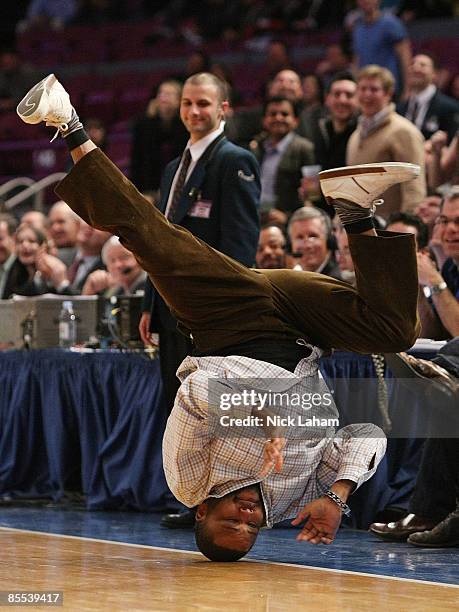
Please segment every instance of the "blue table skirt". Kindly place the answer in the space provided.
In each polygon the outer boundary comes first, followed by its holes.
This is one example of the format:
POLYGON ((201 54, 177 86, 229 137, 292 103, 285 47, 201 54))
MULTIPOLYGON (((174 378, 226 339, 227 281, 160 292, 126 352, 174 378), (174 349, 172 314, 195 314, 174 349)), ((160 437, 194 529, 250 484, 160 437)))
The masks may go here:
POLYGON ((0 495, 24 498, 51 497, 57 501, 62 497, 66 481, 81 461, 81 472, 83 491, 90 509, 129 507, 141 510, 162 510, 171 498, 162 469, 161 443, 165 425, 165 411, 158 408, 163 397, 158 363, 134 354, 80 354, 57 350, 41 350, 30 352, 15 352, 0 354, 0 495))
MULTIPOLYGON (((137 354, 121 353, 77 354, 56 349, 27 352, 15 351, 0 354, 0 496, 19 498, 49 497, 57 501, 62 497, 70 475, 81 468, 82 487, 89 509, 128 508, 146 511, 159 511, 175 505, 166 483, 162 466, 161 443, 166 421, 163 407, 159 363, 137 354)), ((388 442, 388 451, 375 476, 352 496, 353 526, 366 528, 378 512, 389 506, 405 507, 414 485, 422 444, 420 439, 395 439, 388 442)), ((336 352, 332 357, 323 359, 321 369, 329 385, 341 378, 374 378, 373 365, 369 357, 336 352)), ((369 388, 368 409, 374 418, 376 404, 375 391, 369 388)))

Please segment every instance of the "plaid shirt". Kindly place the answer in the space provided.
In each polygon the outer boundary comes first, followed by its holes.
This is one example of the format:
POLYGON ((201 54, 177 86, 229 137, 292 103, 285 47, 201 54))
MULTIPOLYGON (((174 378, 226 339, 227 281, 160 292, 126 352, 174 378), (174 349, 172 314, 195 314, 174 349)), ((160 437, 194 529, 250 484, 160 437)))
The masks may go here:
POLYGON ((293 373, 272 364, 245 357, 187 357, 182 363, 177 373, 182 383, 166 427, 163 443, 163 462, 168 485, 176 497, 188 507, 194 507, 209 497, 221 497, 239 488, 259 483, 265 510, 267 527, 295 515, 305 505, 325 492, 336 480, 347 479, 356 483, 357 487, 372 476, 385 452, 386 442, 384 435, 378 427, 370 424, 350 425, 338 431, 334 437, 318 437, 306 439, 288 439, 285 450, 283 470, 279 473, 271 471, 261 482, 259 476, 263 461, 263 451, 265 440, 264 436, 231 436, 217 437, 211 433, 208 396, 210 379, 267 379, 274 380, 284 379, 287 384, 297 383, 306 377, 313 377, 319 383, 318 359, 321 353, 320 349, 314 348, 311 356, 300 361, 293 373), (368 467, 374 457, 372 468, 368 467))

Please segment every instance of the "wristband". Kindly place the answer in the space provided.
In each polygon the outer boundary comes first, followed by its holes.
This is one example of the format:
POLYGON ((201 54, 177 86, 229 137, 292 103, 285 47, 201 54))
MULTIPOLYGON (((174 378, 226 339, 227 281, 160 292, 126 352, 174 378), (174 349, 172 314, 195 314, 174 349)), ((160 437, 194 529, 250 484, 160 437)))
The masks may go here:
POLYGON ((326 491, 324 495, 330 498, 340 509, 344 515, 348 516, 351 514, 351 510, 349 506, 344 502, 343 502, 339 496, 329 489, 329 490, 326 491))

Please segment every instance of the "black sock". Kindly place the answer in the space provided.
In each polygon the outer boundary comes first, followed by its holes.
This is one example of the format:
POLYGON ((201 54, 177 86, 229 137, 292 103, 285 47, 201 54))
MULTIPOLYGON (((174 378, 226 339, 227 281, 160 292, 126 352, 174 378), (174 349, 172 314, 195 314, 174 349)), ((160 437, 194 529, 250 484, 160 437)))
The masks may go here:
POLYGON ((352 234, 361 233, 368 230, 374 229, 373 214, 373 208, 362 207, 355 203, 344 200, 337 199, 331 201, 342 224, 347 233, 352 234))
POLYGON ((82 127, 67 135, 62 134, 69 150, 69 152, 81 145, 90 140, 90 138, 82 127))
POLYGON ((349 234, 358 234, 369 230, 376 229, 373 221, 373 217, 368 217, 361 220, 343 225, 345 231, 349 234))
POLYGON ((67 129, 60 131, 61 135, 64 139, 70 151, 81 145, 86 141, 90 140, 84 129, 82 124, 74 108, 72 108, 72 115, 67 125, 67 129))

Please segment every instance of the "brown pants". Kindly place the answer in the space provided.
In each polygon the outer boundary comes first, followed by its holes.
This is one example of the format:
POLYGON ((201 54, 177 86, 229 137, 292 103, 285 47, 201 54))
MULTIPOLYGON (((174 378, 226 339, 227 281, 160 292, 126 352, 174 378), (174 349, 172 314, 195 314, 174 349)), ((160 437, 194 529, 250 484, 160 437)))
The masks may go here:
POLYGON ((416 308, 418 289, 415 243, 413 235, 384 232, 379 236, 353 235, 348 238, 356 271, 357 289, 335 279, 314 273, 285 270, 250 270, 215 250, 182 228, 169 223, 161 212, 152 206, 107 158, 98 148, 83 157, 55 190, 89 225, 117 234, 128 249, 132 251, 184 329, 191 333, 198 351, 216 353, 220 349, 256 339, 267 340, 304 338, 325 349, 336 348, 364 353, 401 351, 410 347, 416 339, 418 328, 416 308))

